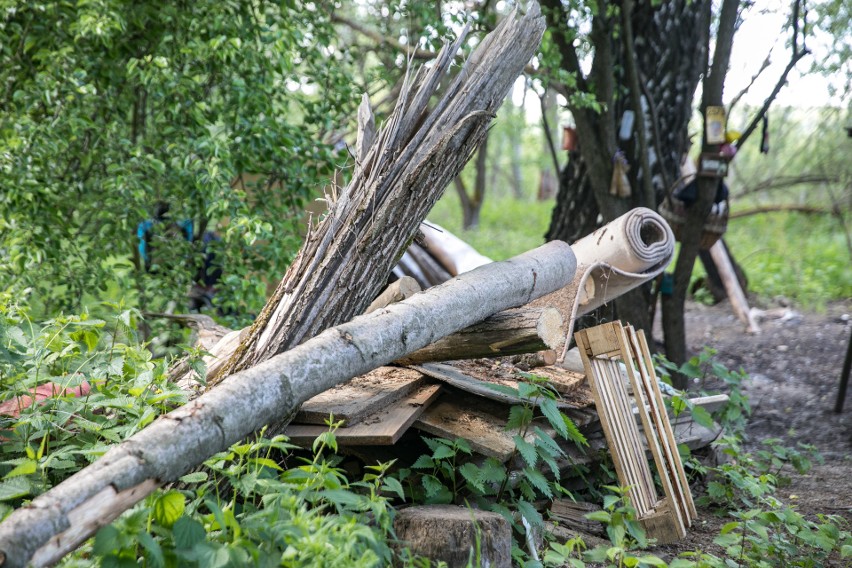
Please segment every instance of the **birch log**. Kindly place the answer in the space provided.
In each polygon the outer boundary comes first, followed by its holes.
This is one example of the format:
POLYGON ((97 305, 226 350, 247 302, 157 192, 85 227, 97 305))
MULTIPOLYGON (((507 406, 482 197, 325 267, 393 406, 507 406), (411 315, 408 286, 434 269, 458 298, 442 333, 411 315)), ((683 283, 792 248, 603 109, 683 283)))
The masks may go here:
POLYGON ((711 257, 717 268, 730 302, 736 315, 747 327, 747 333, 757 334, 761 331, 757 322, 750 310, 748 304, 745 294, 740 286, 732 263, 724 248, 723 242, 719 239, 709 250, 711 257))
POLYGON ((535 1, 523 17, 513 13, 484 38, 443 91, 431 111, 428 104, 442 82, 448 81, 448 72, 466 32, 451 46, 445 46, 428 70, 423 68, 405 81, 397 106, 369 149, 356 167, 351 181, 320 224, 311 231, 302 249, 233 356, 216 376, 208 377, 210 387, 232 372, 246 369, 364 311, 381 286, 386 282, 394 264, 445 187, 459 173, 476 147, 484 140, 490 122, 512 85, 538 48, 546 24, 535 1))
POLYGON ((573 278, 577 263, 570 247, 564 242, 554 241, 508 261, 486 265, 429 290, 326 331, 296 347, 226 379, 218 386, 186 405, 156 420, 150 426, 113 448, 100 459, 11 514, 0 526, 0 567, 24 567, 34 559, 37 566, 55 562, 159 485, 175 480, 217 452, 222 451, 263 426, 287 420, 302 402, 340 383, 392 361, 484 319, 499 311, 516 307, 562 287, 573 278), (74 525, 75 518, 88 522, 85 526, 74 525))

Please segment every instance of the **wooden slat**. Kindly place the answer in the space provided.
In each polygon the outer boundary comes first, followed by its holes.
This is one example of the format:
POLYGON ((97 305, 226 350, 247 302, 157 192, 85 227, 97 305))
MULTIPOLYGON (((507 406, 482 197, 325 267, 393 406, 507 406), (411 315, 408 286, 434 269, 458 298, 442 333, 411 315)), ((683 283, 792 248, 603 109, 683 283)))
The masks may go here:
POLYGON ((351 426, 361 421, 366 417, 386 408, 427 383, 427 379, 420 373, 412 369, 395 367, 379 367, 379 368, 326 391, 310 399, 303 404, 295 418, 293 423, 324 425, 332 413, 335 421, 343 420, 345 426, 351 426))
POLYGON ((697 514, 695 506, 677 446, 671 424, 665 409, 664 404, 646 340, 644 334, 640 332, 638 336, 639 345, 647 368, 649 373, 648 382, 660 416, 664 438, 671 449, 672 459, 671 466, 675 471, 682 496, 682 504, 686 507, 687 526, 691 526, 697 514))
MULTIPOLYGON (((661 543, 670 542, 683 537, 696 515, 694 503, 680 458, 668 414, 665 408, 644 334, 616 322, 578 331, 575 335, 606 439, 621 484, 628 487, 628 495, 648 533, 661 543), (654 485, 645 451, 646 446, 654 461, 665 496, 659 499, 654 485), (628 398, 624 376, 632 386, 634 406, 628 398), (644 441, 639 437, 637 417, 644 431, 644 441)), ((708 405, 721 404, 723 399, 700 401, 708 405)))
MULTIPOLYGON (((350 427, 344 427, 337 430, 336 435, 338 444, 342 446, 363 445, 393 445, 409 427, 437 397, 442 386, 434 384, 420 387, 416 392, 395 403, 388 408, 366 418, 361 422, 350 427)), ((290 424, 283 433, 289 437, 291 442, 298 445, 310 445, 319 435, 328 430, 326 426, 295 424, 290 424)))
POLYGON ((632 327, 628 327, 624 336, 625 343, 623 348, 636 365, 636 372, 628 364, 628 374, 633 386, 633 391, 640 417, 642 421, 648 445, 655 463, 664 492, 669 501, 669 507, 674 523, 674 540, 684 537, 690 523, 687 513, 682 509, 683 495, 677 479, 672 478, 677 475, 673 470, 671 448, 663 430, 662 420, 668 418, 664 408, 659 408, 653 394, 649 390, 649 373, 634 331, 632 327))

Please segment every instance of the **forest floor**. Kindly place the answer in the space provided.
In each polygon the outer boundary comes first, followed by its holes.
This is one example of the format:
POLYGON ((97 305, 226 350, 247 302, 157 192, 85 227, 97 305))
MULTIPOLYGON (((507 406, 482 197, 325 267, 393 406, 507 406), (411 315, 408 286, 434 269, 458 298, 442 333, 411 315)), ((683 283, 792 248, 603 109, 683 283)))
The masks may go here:
MULTIPOLYGON (((753 412, 746 429, 749 451, 760 449, 762 439, 780 438, 786 446, 796 447, 800 443, 813 445, 824 459, 803 476, 784 469, 792 482, 780 488, 776 496, 785 503, 794 505, 799 512, 814 521, 819 513, 843 516, 852 524, 852 393, 848 394, 843 413, 834 413, 842 367, 852 329, 852 300, 828 305, 823 313, 808 313, 776 306, 766 309, 768 318, 761 320, 762 333, 753 335, 745 333, 745 326, 735 318, 728 301, 712 307, 691 302, 686 308, 687 345, 690 353, 699 354, 705 345, 718 351, 715 358, 729 369, 746 371, 749 376, 743 390, 749 397, 753 412)), ((657 548, 655 552, 662 556, 670 556, 680 551, 700 549, 722 557, 724 551, 712 542, 722 525, 735 519, 717 516, 707 509, 699 509, 698 519, 685 540, 676 545, 657 548)))

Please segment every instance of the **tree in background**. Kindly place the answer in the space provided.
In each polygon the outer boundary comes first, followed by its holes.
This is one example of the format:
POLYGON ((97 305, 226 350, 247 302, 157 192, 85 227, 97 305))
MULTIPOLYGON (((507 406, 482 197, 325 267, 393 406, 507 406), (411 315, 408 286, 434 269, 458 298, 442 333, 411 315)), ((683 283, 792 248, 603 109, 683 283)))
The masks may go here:
MULTIPOLYGON (((599 214, 606 223, 636 206, 655 208, 680 177, 681 162, 688 147, 688 130, 696 88, 703 77, 703 99, 700 107, 722 106, 722 93, 735 32, 745 10, 738 1, 725 0, 715 16, 712 2, 679 0, 661 3, 610 2, 582 3, 544 0, 552 45, 545 46, 543 62, 546 75, 565 96, 576 123, 580 147, 562 174, 562 183, 547 238, 573 241, 597 227, 599 214), (614 192, 615 165, 622 156, 628 165, 629 192, 614 192), (581 35, 578 31, 584 22, 589 23, 589 34, 581 35), (714 51, 710 58, 711 37, 714 51), (586 71, 583 62, 591 61, 586 71)), ((664 327, 667 357, 681 364, 686 358, 683 310, 689 279, 698 251, 703 226, 714 200, 716 179, 710 178, 700 184, 700 200, 690 208, 675 269, 673 294, 664 297, 664 327)), ((649 330, 656 298, 648 284, 616 300, 617 316, 649 330)), ((808 52, 800 41, 806 31, 800 24, 804 16, 797 1, 792 4, 791 25, 793 50, 792 65, 808 52)), ((703 151, 718 151, 718 145, 703 145, 703 151)))
POLYGON ((347 71, 351 58, 338 48, 327 12, 312 4, 222 0, 185 3, 96 0, 81 3, 7 2, 0 20, 0 191, 0 288, 31 295, 31 302, 50 314, 62 309, 77 309, 88 297, 136 297, 130 301, 146 309, 160 309, 169 301, 182 301, 204 255, 199 236, 216 227, 222 240, 211 244, 225 271, 217 302, 234 313, 250 317, 265 301, 267 277, 275 281, 295 252, 300 240, 296 227, 305 200, 324 186, 338 157, 330 144, 340 126, 348 121, 357 99, 347 71), (138 246, 137 226, 153 216, 157 204, 168 204, 168 219, 155 229, 159 237, 149 271, 129 260, 138 246), (191 220, 193 238, 164 238, 169 226, 191 220))

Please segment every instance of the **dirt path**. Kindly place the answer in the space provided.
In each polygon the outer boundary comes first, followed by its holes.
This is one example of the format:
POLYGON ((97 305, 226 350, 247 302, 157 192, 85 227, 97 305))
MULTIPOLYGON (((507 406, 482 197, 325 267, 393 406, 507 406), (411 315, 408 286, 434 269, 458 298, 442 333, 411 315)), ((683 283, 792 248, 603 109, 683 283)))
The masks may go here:
MULTIPOLYGON (((744 387, 754 409, 747 428, 750 449, 756 449, 765 438, 781 438, 787 447, 802 443, 814 445, 825 460, 805 475, 790 474, 791 484, 779 490, 777 497, 812 520, 820 513, 844 516, 852 524, 852 393, 848 394, 843 413, 834 413, 841 371, 852 327, 852 301, 830 304, 824 313, 807 313, 779 308, 767 311, 772 317, 761 320, 762 334, 746 335, 744 325, 735 318, 727 302, 712 307, 691 303, 687 307, 687 344, 691 354, 698 354, 705 345, 718 351, 716 359, 730 369, 744 369, 750 377, 744 387)), ((721 526, 732 519, 713 516, 709 511, 702 510, 687 539, 676 546, 658 548, 658 554, 669 556, 681 551, 700 549, 723 557, 723 551, 712 543, 721 526)), ((845 566, 838 559, 829 566, 845 566)))

